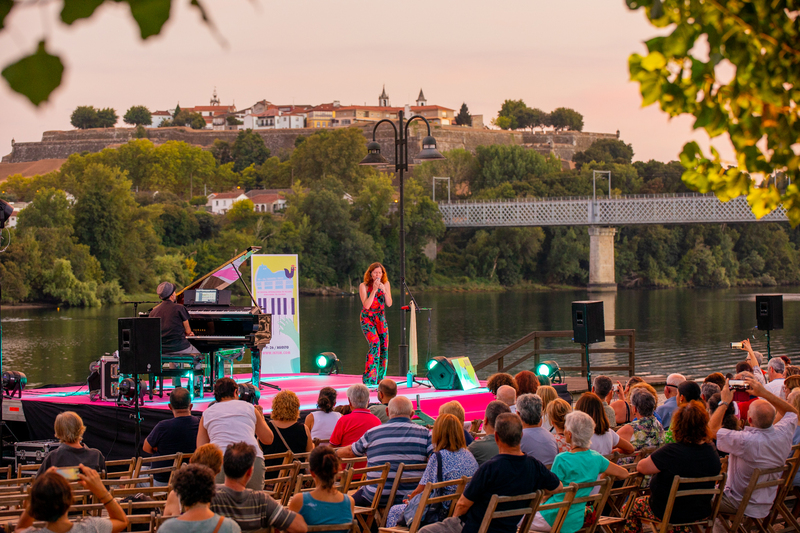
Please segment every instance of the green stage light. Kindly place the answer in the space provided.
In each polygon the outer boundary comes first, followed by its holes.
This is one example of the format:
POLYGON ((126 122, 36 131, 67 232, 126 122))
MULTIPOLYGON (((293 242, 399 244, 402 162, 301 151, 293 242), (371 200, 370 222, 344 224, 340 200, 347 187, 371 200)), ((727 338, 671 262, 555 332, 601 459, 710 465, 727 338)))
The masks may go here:
POLYGON ((549 360, 541 363, 536 367, 536 374, 543 377, 547 377, 551 382, 560 383, 562 379, 562 375, 560 367, 556 361, 549 360))
POLYGON ((435 359, 431 359, 427 364, 427 368, 428 370, 432 370, 438 363, 435 359))
POLYGON ((331 352, 322 352, 315 357, 315 363, 318 369, 320 375, 339 374, 339 361, 335 353, 331 352))

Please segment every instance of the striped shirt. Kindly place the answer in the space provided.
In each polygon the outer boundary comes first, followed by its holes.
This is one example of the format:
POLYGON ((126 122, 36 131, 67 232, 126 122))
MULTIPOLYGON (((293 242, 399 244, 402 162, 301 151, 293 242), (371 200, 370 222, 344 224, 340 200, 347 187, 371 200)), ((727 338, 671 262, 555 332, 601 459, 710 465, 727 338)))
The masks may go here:
POLYGON ((260 530, 272 527, 277 529, 284 530, 290 526, 297 514, 285 508, 264 492, 247 489, 243 491, 236 491, 223 485, 217 485, 215 494, 211 503, 211 510, 220 515, 233 519, 240 527, 243 532, 260 530))
MULTIPOLYGON (((368 430, 361 439, 352 444, 351 449, 355 456, 366 456, 369 467, 382 465, 386 462, 390 462, 390 471, 382 493, 381 506, 386 504, 399 464, 403 463, 407 465, 426 463, 428 457, 433 451, 433 447, 430 432, 425 428, 411 422, 409 418, 403 417, 392 418, 386 423, 368 430)), ((395 502, 400 502, 411 492, 416 488, 417 483, 399 485, 395 502)), ((365 497, 370 498, 374 497, 376 488, 374 484, 361 487, 365 497)), ((380 477, 380 473, 376 472, 367 473, 367 479, 376 479, 380 477)))

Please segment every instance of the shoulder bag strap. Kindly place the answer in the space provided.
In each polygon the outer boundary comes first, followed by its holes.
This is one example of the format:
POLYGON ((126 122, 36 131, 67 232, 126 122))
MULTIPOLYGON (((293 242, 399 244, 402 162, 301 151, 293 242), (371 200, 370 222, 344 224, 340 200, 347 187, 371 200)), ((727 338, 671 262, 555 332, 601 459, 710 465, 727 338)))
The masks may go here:
POLYGON ((443 476, 442 453, 439 451, 436 452, 437 462, 437 482, 441 482, 444 481, 443 476))
POLYGON ((222 516, 220 516, 219 520, 213 532, 214 533, 219 533, 219 531, 224 521, 224 517, 222 516))
POLYGON ((283 443, 286 448, 286 451, 291 451, 291 449, 277 426, 273 424, 270 424, 273 428, 283 443))

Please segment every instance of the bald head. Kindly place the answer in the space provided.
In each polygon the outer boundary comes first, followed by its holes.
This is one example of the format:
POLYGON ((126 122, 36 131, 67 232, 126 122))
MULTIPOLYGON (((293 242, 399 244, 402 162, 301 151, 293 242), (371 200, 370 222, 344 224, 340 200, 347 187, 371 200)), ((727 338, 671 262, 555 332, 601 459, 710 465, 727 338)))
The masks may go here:
POLYGON ((775 408, 768 402, 765 400, 759 399, 751 402, 748 412, 748 417, 750 425, 757 428, 764 429, 771 427, 774 421, 776 414, 775 408))
POLYGON ((670 374, 666 380, 666 385, 664 390, 664 394, 666 398, 674 397, 678 395, 678 386, 682 383, 686 381, 686 377, 681 374, 670 374))
POLYGON ((392 380, 387 378, 380 381, 378 388, 378 392, 379 400, 384 404, 388 404, 390 400, 397 396, 397 386, 396 382, 392 380))
POLYGON ((503 385, 498 388, 497 395, 497 400, 502 402, 509 406, 515 405, 516 401, 516 390, 512 387, 508 385, 503 385))
POLYGON ((412 401, 404 396, 398 396, 389 401, 388 406, 388 413, 390 418, 402 417, 409 418, 413 415, 414 411, 412 401))

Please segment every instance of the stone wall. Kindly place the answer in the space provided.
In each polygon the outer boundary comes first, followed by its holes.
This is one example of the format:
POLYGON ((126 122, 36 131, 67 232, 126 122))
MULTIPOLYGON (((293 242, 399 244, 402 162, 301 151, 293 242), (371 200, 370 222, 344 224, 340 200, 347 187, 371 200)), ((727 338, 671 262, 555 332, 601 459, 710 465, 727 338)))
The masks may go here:
MULTIPOLYGON (((499 144, 523 145, 545 154, 552 152, 564 160, 571 161, 574 152, 584 150, 599 138, 617 138, 617 134, 587 133, 578 132, 540 133, 481 129, 453 126, 434 127, 432 133, 436 139, 438 150, 444 151, 460 148, 474 152, 477 146, 499 144)), ((19 142, 14 144, 8 162, 16 163, 37 161, 44 159, 65 159, 71 154, 85 152, 98 152, 105 148, 118 146, 136 138, 134 128, 107 128, 99 129, 43 132, 42 142, 19 142)), ((149 139, 157 145, 170 140, 182 141, 209 149, 217 139, 233 142, 239 132, 228 130, 193 130, 181 127, 148 129, 149 139)), ((298 135, 310 135, 320 130, 306 128, 304 129, 262 130, 258 131, 273 154, 292 149, 298 135)), ((415 121, 411 126, 409 134, 409 155, 412 160, 421 149, 421 143, 427 132, 422 123, 415 121)), ((382 153, 390 162, 394 162, 393 129, 386 124, 379 128, 376 137, 383 147, 382 153)), ((372 125, 360 126, 367 140, 372 139, 372 125)))

